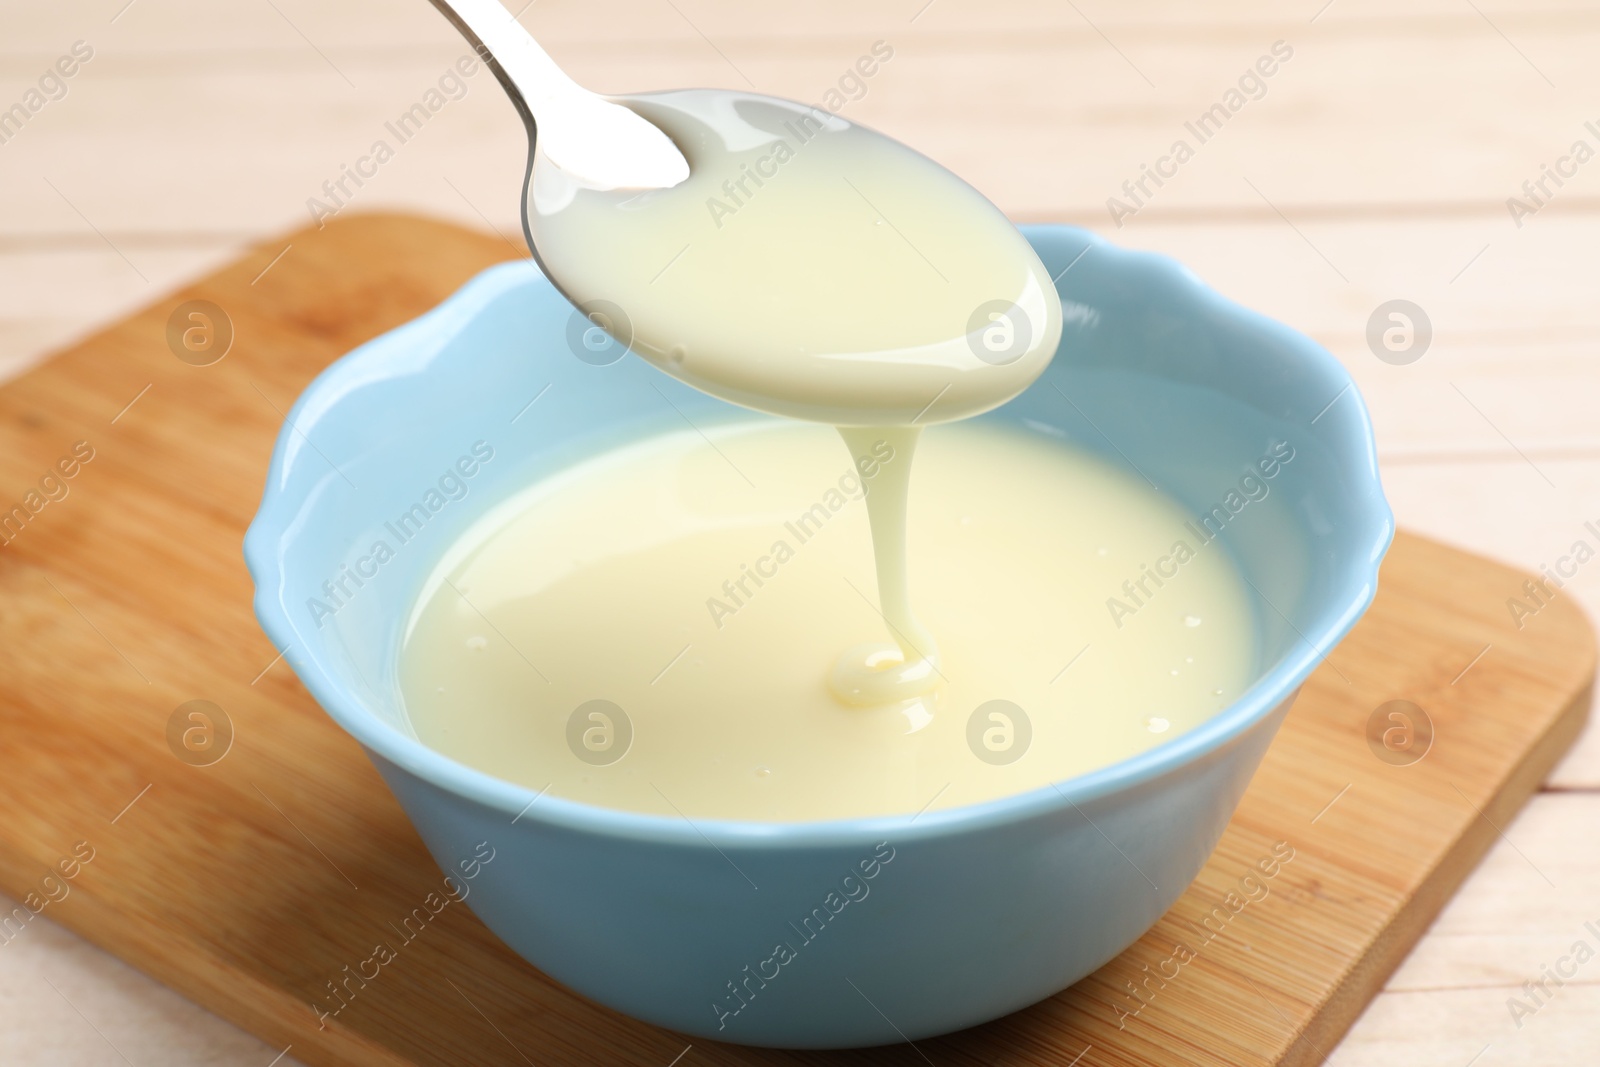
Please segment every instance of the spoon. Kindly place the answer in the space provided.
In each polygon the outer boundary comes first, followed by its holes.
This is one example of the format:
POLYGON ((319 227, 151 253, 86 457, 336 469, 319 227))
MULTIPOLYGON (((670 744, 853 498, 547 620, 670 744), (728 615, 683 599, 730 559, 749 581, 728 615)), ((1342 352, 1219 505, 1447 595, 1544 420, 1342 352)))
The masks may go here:
POLYGON ((529 177, 539 156, 581 186, 594 189, 656 189, 673 187, 689 177, 689 164, 667 134, 631 110, 587 90, 571 79, 497 0, 431 0, 490 64, 526 123, 529 137, 529 177))

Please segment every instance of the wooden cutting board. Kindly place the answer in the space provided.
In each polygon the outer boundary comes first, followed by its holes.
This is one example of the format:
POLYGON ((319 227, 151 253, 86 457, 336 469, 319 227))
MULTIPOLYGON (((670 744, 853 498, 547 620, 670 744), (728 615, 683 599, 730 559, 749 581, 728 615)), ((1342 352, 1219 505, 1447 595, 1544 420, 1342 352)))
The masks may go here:
MULTIPOLYGON (((1318 1064, 1583 726, 1596 664, 1593 633, 1568 598, 1514 624, 1505 602, 1522 591, 1523 574, 1403 533, 1385 563, 1377 604, 1306 686, 1210 862, 1171 913, 1122 957, 1065 993, 996 1023, 916 1046, 862 1053, 798 1054, 697 1043, 621 1016, 567 992, 512 955, 464 908, 450 905, 324 1030, 310 1004, 434 889, 440 874, 364 755, 312 702, 254 623, 240 540, 260 497, 270 450, 291 402, 312 376, 342 352, 432 307, 477 271, 516 252, 503 240, 412 217, 361 216, 288 236, 91 338, 0 390, 0 512, 17 504, 0 549, 0 889, 311 1065, 935 1063, 941 1065, 1318 1064), (169 318, 188 300, 212 301, 232 323, 231 349, 216 363, 224 334, 168 332, 169 318), (213 748, 196 756, 180 739, 190 700, 213 702, 213 748)), ((30 934, 27 908, 0 919, 0 946, 30 934)))

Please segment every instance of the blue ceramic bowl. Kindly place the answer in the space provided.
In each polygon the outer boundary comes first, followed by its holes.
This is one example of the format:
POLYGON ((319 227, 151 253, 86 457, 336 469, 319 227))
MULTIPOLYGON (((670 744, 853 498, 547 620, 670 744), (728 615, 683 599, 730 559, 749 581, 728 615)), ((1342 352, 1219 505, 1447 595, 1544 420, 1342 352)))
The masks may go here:
POLYGON ((489 840, 497 853, 472 886, 470 906, 515 951, 575 991, 630 1015, 695 1036, 769 1046, 843 1047, 913 1040, 987 1021, 1056 993, 1113 958, 1163 915, 1204 864, 1301 684, 1370 603, 1393 521, 1379 484, 1369 419, 1349 376, 1323 348, 1293 330, 1230 303, 1166 257, 1120 250, 1082 230, 1047 225, 1025 231, 1058 282, 1068 319, 1058 356, 1037 384, 987 418, 1032 424, 1145 474, 1198 518, 1218 503, 1275 441, 1295 449, 1267 496, 1225 524, 1220 540, 1258 595, 1259 677, 1236 703, 1200 727, 1117 765, 1017 796, 923 815, 798 824, 696 821, 602 809, 532 792, 454 762, 417 742, 401 711, 396 664, 402 628, 426 572, 476 515, 532 480, 625 441, 682 425, 663 395, 698 423, 753 417, 670 379, 634 357, 605 365, 582 346, 581 319, 529 261, 487 269, 434 311, 363 346, 324 371, 299 399, 277 444, 261 509, 244 541, 261 624, 329 715, 362 744, 445 871, 489 840), (459 500, 448 499, 381 565, 369 551, 476 441, 494 448, 459 500), (366 575, 331 615, 312 606, 348 567, 366 575))

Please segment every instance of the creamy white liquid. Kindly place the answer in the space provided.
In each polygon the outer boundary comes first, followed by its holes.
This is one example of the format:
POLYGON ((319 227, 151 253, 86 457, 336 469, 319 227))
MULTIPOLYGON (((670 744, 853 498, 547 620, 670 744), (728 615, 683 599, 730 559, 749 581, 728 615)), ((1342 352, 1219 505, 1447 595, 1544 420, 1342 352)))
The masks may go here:
POLYGON ((1011 795, 1118 761, 1193 728, 1235 699, 1250 679, 1255 651, 1247 591, 1220 546, 1198 544, 1178 507, 1135 478, 1045 436, 970 424, 933 427, 922 436, 908 518, 909 583, 917 590, 920 620, 940 639, 939 685, 917 701, 871 707, 848 706, 829 692, 828 673, 841 649, 882 637, 871 538, 862 492, 893 467, 891 442, 867 446, 865 468, 852 466, 828 427, 766 422, 708 430, 742 477, 695 432, 657 437, 583 463, 526 490, 481 519, 437 566, 408 625, 399 670, 405 706, 419 739, 448 756, 497 776, 576 801, 663 815, 762 821, 802 821, 915 812, 1011 795), (1191 554, 1118 628, 1105 603, 1182 540, 1191 554))
POLYGON ((683 90, 620 99, 673 137, 691 165, 690 179, 668 190, 585 190, 567 184, 560 171, 535 164, 527 215, 540 264, 566 295, 658 368, 713 395, 755 409, 842 426, 926 425, 981 413, 1009 400, 1037 378, 1052 357, 1061 333, 1060 303, 1048 273, 1032 248, 997 208, 954 174, 891 138, 798 103, 722 90, 683 90))
POLYGON ((717 90, 687 90, 626 98, 626 103, 673 137, 691 166, 691 177, 675 188, 646 191, 580 189, 555 168, 535 166, 527 213, 535 247, 549 276, 576 304, 635 352, 696 388, 747 407, 840 426, 855 458, 877 438, 893 439, 901 460, 881 481, 871 503, 879 594, 889 637, 844 651, 831 675, 834 694, 847 703, 869 705, 916 698, 940 682, 938 642, 912 612, 905 558, 906 497, 918 427, 987 411, 1010 399, 1036 379, 1052 358, 1062 330, 1059 299, 1040 259, 1002 213, 961 179, 901 143, 811 107, 769 97, 717 90))

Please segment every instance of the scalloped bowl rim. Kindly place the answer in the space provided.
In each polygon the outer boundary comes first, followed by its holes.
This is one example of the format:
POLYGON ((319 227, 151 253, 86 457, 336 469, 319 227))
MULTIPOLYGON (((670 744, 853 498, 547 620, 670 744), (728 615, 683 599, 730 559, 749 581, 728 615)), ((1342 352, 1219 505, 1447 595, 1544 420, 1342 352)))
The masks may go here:
MULTIPOLYGON (((377 372, 395 350, 411 349, 414 340, 471 317, 504 292, 530 284, 550 284, 531 259, 487 267, 430 311, 359 346, 320 372, 296 401, 274 447, 262 504, 246 534, 243 553, 256 588, 254 612, 276 648, 302 647, 309 655, 292 667, 325 712, 370 752, 447 792, 518 818, 590 834, 696 848, 824 848, 867 840, 915 841, 983 830, 1039 817, 1154 781, 1234 741, 1290 697, 1325 657, 1356 623, 1376 595, 1378 568, 1394 534, 1394 520, 1378 479, 1375 441, 1368 413, 1356 394, 1357 416, 1335 448, 1347 450, 1353 467, 1371 476, 1364 510, 1372 528, 1348 535, 1352 562, 1363 545, 1369 549, 1365 579, 1344 606, 1332 604, 1318 612, 1319 629, 1309 632, 1227 708, 1177 738, 1107 766, 1007 797, 922 813, 804 822, 763 822, 657 815, 607 808, 550 795, 495 777, 450 759, 381 720, 324 669, 282 600, 281 547, 303 503, 280 491, 290 430, 338 368, 370 363, 377 372)), ((1306 361, 1306 368, 1356 390, 1348 371, 1322 346, 1295 330, 1224 297, 1171 256, 1117 247, 1097 234, 1074 227, 1044 224, 1020 227, 1025 234, 1075 233, 1135 270, 1163 271, 1180 277, 1203 305, 1251 329, 1271 331, 1290 341, 1291 355, 1306 361)))

